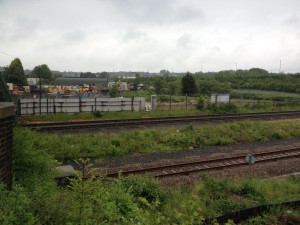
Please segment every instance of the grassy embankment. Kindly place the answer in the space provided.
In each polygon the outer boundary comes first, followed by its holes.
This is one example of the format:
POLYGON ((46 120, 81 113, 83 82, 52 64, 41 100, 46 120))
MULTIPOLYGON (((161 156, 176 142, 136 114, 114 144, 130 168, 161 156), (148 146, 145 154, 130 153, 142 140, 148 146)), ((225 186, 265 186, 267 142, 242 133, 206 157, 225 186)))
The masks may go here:
POLYGON ((99 116, 95 113, 81 113, 69 114, 65 113, 49 115, 42 115, 22 116, 20 119, 21 123, 28 122, 50 122, 69 121, 92 120, 111 120, 132 119, 143 118, 169 116, 175 116, 196 115, 200 115, 206 112, 201 112, 195 109, 196 110, 177 110, 171 111, 173 110, 167 111, 145 111, 131 112, 127 111, 119 112, 100 112, 99 116))
MULTIPOLYGON (((204 218, 212 218, 230 212, 259 205, 277 203, 296 200, 300 199, 300 179, 295 177, 278 180, 261 181, 257 180, 242 180, 238 181, 224 180, 214 180, 202 175, 202 181, 194 186, 184 186, 176 189, 172 188, 162 189, 154 179, 143 177, 137 177, 121 178, 117 180, 105 181, 101 178, 85 180, 78 173, 78 179, 72 180, 68 188, 57 187, 53 179, 54 172, 53 167, 57 164, 52 153, 37 144, 37 140, 29 139, 30 135, 15 138, 14 167, 14 188, 12 192, 6 192, 0 186, 0 224, 77 224, 81 225, 92 224, 146 224, 150 225, 165 224, 184 224, 188 225, 201 224, 204 218)), ((270 217, 258 218, 254 224, 268 224, 261 221, 272 221, 274 216, 270 215, 270 217)), ((89 166, 84 166, 82 170, 85 174, 89 171, 89 166)), ((278 213, 282 209, 274 209, 278 213)))
POLYGON ((300 106, 282 105, 275 105, 272 103, 247 103, 238 103, 232 112, 231 110, 227 111, 223 109, 217 111, 207 108, 201 111, 195 109, 193 110, 173 110, 159 111, 155 111, 123 112, 106 112, 84 113, 78 113, 70 114, 64 113, 48 115, 38 115, 24 116, 20 117, 20 123, 48 122, 57 122, 72 121, 95 120, 117 120, 128 119, 151 118, 157 117, 180 116, 203 115, 215 114, 238 113, 264 112, 285 111, 300 110, 300 106))
MULTIPOLYGON (((300 198, 300 179, 295 177, 278 180, 261 181, 257 180, 242 180, 238 181, 224 180, 214 180, 202 175, 202 181, 194 186, 186 186, 176 189, 172 188, 162 189, 156 180, 145 177, 135 177, 121 178, 117 180, 105 181, 101 178, 85 180, 78 173, 78 179, 72 180, 68 188, 57 188, 53 179, 53 167, 55 163, 52 156, 42 150, 38 152, 31 149, 29 145, 25 151, 16 152, 14 167, 14 173, 15 179, 13 192, 6 192, 0 187, 0 207, 1 211, 0 218, 0 224, 77 224, 81 225, 92 224, 146 224, 150 225, 167 224, 183 224, 188 225, 201 224, 205 218, 212 218, 230 212, 260 205, 277 203, 296 200, 300 198)), ((266 224, 274 219, 280 213, 286 211, 276 208, 271 212, 276 211, 277 215, 272 214, 266 217, 256 219, 256 224, 266 224)), ((81 171, 88 172, 88 165, 81 171)))
MULTIPOLYGON (((68 189, 57 187, 53 179, 53 167, 59 163, 55 160, 64 161, 73 160, 81 157, 102 158, 130 154, 134 152, 144 153, 170 151, 208 145, 229 145, 241 142, 260 141, 300 136, 299 119, 290 121, 250 122, 249 121, 212 126, 195 127, 189 126, 179 130, 172 128, 165 130, 154 129, 142 131, 134 131, 118 134, 68 135, 43 134, 20 128, 14 129, 14 188, 12 192, 7 192, 0 188, 0 224, 7 224, 146 224, 150 225, 165 224, 184 224, 188 225, 201 224, 204 218, 211 218, 225 213, 259 205, 276 203, 300 199, 300 179, 295 177, 281 180, 270 180, 266 181, 252 180, 233 181, 229 180, 213 180, 203 176, 201 182, 193 186, 179 188, 162 189, 156 181, 150 178, 132 177, 115 180, 109 182, 98 179, 84 180, 79 174, 78 179, 72 180, 68 189)), ((277 219, 273 211, 270 215, 252 220, 247 224, 267 224, 277 219)), ((281 209, 274 209, 276 213, 281 213, 281 209)), ((292 212, 297 216, 299 211, 292 212)), ((83 171, 87 172, 88 165, 83 171)))
POLYGON ((184 149, 189 149, 206 146, 223 145, 223 146, 246 142, 258 142, 275 139, 280 139, 300 136, 300 120, 289 120, 285 121, 272 121, 262 122, 246 121, 227 124, 199 126, 190 126, 180 129, 174 128, 141 130, 129 131, 118 133, 106 133, 73 135, 66 135, 48 134, 35 132, 25 129, 15 128, 15 141, 20 143, 20 145, 27 143, 38 152, 41 149, 54 156, 57 160, 66 162, 74 160, 82 157, 97 158, 101 159, 109 157, 121 156, 139 152, 140 153, 165 152, 176 151, 184 149))
POLYGON ((234 102, 240 102, 237 104, 239 107, 241 112, 248 112, 252 110, 261 111, 277 111, 300 110, 300 94, 282 92, 270 91, 254 90, 244 89, 232 89, 230 95, 234 102))

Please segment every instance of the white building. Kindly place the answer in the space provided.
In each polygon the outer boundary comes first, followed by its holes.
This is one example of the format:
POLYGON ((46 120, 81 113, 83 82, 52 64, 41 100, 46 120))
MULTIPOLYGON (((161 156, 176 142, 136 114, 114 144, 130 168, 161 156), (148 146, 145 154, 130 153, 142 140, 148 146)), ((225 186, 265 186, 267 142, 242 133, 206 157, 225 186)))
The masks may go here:
POLYGON ((27 78, 27 81, 28 85, 37 85, 39 82, 39 78, 27 78))

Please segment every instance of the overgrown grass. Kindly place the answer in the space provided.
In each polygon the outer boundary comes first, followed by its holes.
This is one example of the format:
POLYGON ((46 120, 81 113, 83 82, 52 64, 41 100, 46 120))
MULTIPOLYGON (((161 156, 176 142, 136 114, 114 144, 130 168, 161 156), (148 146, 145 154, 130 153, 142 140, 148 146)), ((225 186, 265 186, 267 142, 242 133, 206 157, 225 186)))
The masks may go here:
POLYGON ((0 207, 1 211, 0 218, 1 224, 74 224, 82 225, 89 224, 145 224, 149 225, 166 224, 183 224, 187 225, 202 224, 205 218, 212 218, 230 212, 265 204, 280 203, 286 201, 292 201, 300 199, 300 179, 296 177, 278 180, 261 181, 257 180, 245 181, 214 180, 203 176, 201 182, 193 186, 176 189, 162 189, 155 179, 144 177, 135 177, 121 178, 108 182, 104 182, 103 178, 83 179, 79 174, 78 179, 72 180, 68 189, 61 189, 49 186, 49 182, 39 183, 34 190, 16 185, 11 192, 6 192, 0 184, 0 207))
MULTIPOLYGON (((72 224, 77 225, 96 224, 145 224, 149 225, 166 224, 183 224, 187 225, 202 224, 204 218, 213 218, 219 215, 237 210, 264 204, 280 203, 285 201, 300 200, 300 179, 295 177, 278 180, 267 180, 263 181, 255 180, 215 180, 202 176, 202 181, 194 186, 186 186, 176 189, 162 189, 156 179, 144 177, 137 177, 121 178, 110 181, 94 177, 87 160, 80 160, 82 169, 77 178, 72 180, 66 189, 56 187, 53 177, 53 167, 58 163, 54 160, 70 160, 80 157, 97 157, 102 158, 114 155, 130 154, 134 151, 146 152, 176 150, 196 144, 201 145, 230 144, 242 141, 276 139, 300 135, 299 121, 272 122, 242 122, 217 126, 195 127, 189 126, 180 130, 175 129, 164 130, 134 131, 115 135, 111 134, 74 136, 70 135, 52 135, 33 132, 26 129, 16 128, 14 132, 14 188, 9 193, 0 183, 0 224, 26 224, 30 225, 45 224, 72 224), (91 174, 93 179, 83 179, 82 174, 91 174)), ((253 221, 254 225, 263 220, 253 221)))
POLYGON ((21 124, 22 123, 43 122, 57 122, 72 121, 95 120, 116 120, 129 119, 152 118, 158 117, 179 116, 204 115, 213 114, 245 113, 258 112, 286 111, 300 110, 300 105, 281 102, 277 103, 263 102, 247 102, 243 103, 237 103, 225 105, 222 105, 218 107, 210 107, 214 105, 206 103, 202 110, 197 110, 195 105, 195 109, 181 110, 175 110, 153 111, 144 111, 132 112, 128 111, 114 112, 103 112, 97 111, 93 113, 73 113, 75 114, 62 113, 45 115, 41 115, 21 116, 19 120, 21 124), (232 107, 227 107, 231 105, 232 106, 236 106, 234 110, 232 110, 232 107))
POLYGON ((298 209, 284 208, 272 208, 267 212, 262 215, 258 215, 257 217, 251 218, 246 221, 244 221, 240 224, 245 225, 262 225, 279 224, 277 225, 286 224, 299 224, 300 222, 300 210, 298 209))
POLYGON ((263 102, 244 102, 242 103, 235 103, 238 107, 238 112, 241 113, 261 112, 280 112, 287 111, 300 110, 300 105, 294 105, 282 103, 263 102))
POLYGON ((213 218, 227 213, 260 205, 271 204, 296 200, 300 199, 300 178, 295 177, 279 180, 239 180, 241 181, 233 180, 216 180, 203 176, 202 181, 191 188, 184 187, 179 190, 169 192, 167 203, 165 207, 166 212, 171 213, 171 211, 176 211, 181 212, 186 210, 189 206, 189 204, 198 206, 200 215, 201 213, 206 218, 213 218))
POLYGON ((114 120, 129 119, 146 118, 151 117, 174 116, 197 115, 205 114, 205 112, 201 112, 195 109, 196 110, 181 110, 159 111, 145 111, 131 112, 127 111, 117 112, 101 112, 101 117, 96 116, 92 113, 77 113, 71 114, 63 113, 52 115, 41 115, 23 116, 19 118, 21 123, 38 121, 45 122, 50 122, 69 121, 92 120, 114 120))
POLYGON ((278 97, 292 97, 296 98, 300 100, 300 94, 294 93, 283 92, 275 91, 266 91, 262 90, 244 89, 232 89, 231 91, 232 93, 247 94, 255 94, 263 96, 266 96, 271 97, 269 96, 278 97))
POLYGON ((250 100, 267 101, 267 102, 274 101, 274 106, 278 105, 278 106, 282 105, 299 106, 300 100, 300 94, 292 93, 281 92, 271 91, 251 90, 246 90, 240 89, 238 90, 232 90, 230 95, 232 99, 242 99, 246 100, 246 99, 250 100))
POLYGON ((41 149, 46 152, 55 156, 56 159, 65 162, 84 157, 101 159, 103 158, 127 155, 138 152, 142 153, 165 152, 176 151, 184 149, 190 149, 205 146, 222 146, 231 145, 243 142, 258 142, 276 139, 281 139, 300 136, 300 120, 289 120, 287 121, 272 121, 264 122, 246 121, 234 123, 218 125, 194 126, 188 126, 182 129, 172 128, 160 129, 138 130, 119 133, 113 133, 70 135, 66 135, 48 134, 35 132, 22 128, 15 128, 15 142, 22 142, 25 138, 31 141, 31 147, 37 151, 41 149))

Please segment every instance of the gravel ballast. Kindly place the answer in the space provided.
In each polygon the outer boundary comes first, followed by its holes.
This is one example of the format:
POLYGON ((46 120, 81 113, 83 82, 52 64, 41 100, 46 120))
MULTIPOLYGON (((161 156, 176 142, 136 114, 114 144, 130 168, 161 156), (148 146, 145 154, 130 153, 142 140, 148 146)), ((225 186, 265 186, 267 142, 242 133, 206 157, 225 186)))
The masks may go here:
MULTIPOLYGON (((167 153, 158 153, 146 154, 136 153, 132 155, 108 159, 98 163, 95 162, 95 167, 105 171, 115 171, 140 168, 147 166, 147 167, 188 161, 195 159, 201 159, 201 160, 242 155, 253 154, 255 153, 276 150, 300 147, 300 138, 290 138, 292 139, 276 140, 261 142, 256 142, 244 143, 232 146, 213 146, 179 151, 167 153)), ((300 172, 300 161, 299 157, 273 161, 265 163, 258 163, 251 165, 251 172, 249 172, 249 166, 240 166, 205 172, 205 174, 216 178, 237 179, 260 178, 266 178, 300 172)), ((176 176, 163 179, 162 183, 169 185, 171 183, 192 183, 199 179, 199 174, 190 174, 187 176, 176 176)))

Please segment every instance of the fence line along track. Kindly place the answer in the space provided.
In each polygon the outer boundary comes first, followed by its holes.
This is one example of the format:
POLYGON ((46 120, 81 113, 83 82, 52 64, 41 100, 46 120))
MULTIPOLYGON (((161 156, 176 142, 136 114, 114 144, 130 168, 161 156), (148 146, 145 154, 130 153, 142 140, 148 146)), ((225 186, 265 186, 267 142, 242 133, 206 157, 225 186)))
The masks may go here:
POLYGON ((110 128, 123 126, 136 126, 145 125, 166 124, 170 124, 196 122, 204 122, 225 121, 249 119, 284 119, 300 117, 300 111, 287 111, 285 112, 276 112, 254 113, 237 114, 217 115, 210 115, 190 116, 170 117, 148 118, 136 119, 114 120, 98 120, 92 121, 68 122, 46 123, 25 124, 21 124, 17 126, 26 127, 40 131, 46 131, 65 130, 76 129, 99 128, 110 128))
MULTIPOLYGON (((240 155, 238 156, 230 157, 213 159, 205 160, 200 160, 192 161, 181 163, 173 163, 157 166, 147 167, 135 169, 125 170, 121 171, 122 175, 127 176, 132 174, 135 175, 148 174, 157 178, 168 177, 176 175, 187 175, 191 173, 213 170, 218 170, 223 168, 227 168, 237 166, 248 165, 245 159, 245 155, 240 155)), ((265 162, 296 157, 300 157, 300 148, 290 148, 292 149, 278 150, 252 154, 256 159, 256 163, 261 163, 265 162)), ((118 177, 119 171, 111 172, 106 175, 109 177, 118 177)))

